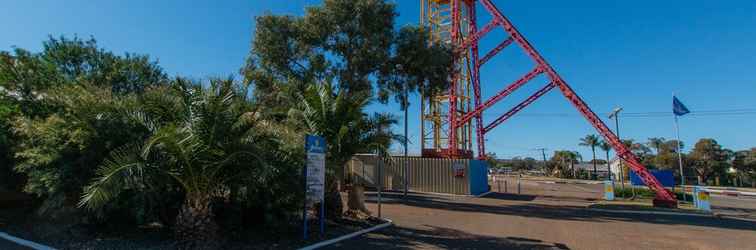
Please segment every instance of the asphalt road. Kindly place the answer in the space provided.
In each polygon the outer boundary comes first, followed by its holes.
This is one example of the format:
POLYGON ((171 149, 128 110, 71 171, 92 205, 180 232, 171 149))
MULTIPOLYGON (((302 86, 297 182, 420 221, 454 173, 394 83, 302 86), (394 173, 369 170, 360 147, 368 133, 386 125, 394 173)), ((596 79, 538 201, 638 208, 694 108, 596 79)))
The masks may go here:
MULTIPOLYGON (((585 208, 600 196, 600 184, 573 184, 523 183, 523 191, 535 192, 543 189, 547 195, 523 195, 495 193, 482 198, 453 198, 442 196, 424 195, 412 196, 405 200, 395 194, 386 194, 387 200, 383 202, 382 215, 395 221, 394 227, 371 233, 330 246, 326 249, 559 249, 753 249, 756 241, 756 222, 727 218, 675 215, 658 215, 611 213, 595 211, 585 208)), ((373 211, 377 211, 376 204, 372 202, 367 205, 373 211)))

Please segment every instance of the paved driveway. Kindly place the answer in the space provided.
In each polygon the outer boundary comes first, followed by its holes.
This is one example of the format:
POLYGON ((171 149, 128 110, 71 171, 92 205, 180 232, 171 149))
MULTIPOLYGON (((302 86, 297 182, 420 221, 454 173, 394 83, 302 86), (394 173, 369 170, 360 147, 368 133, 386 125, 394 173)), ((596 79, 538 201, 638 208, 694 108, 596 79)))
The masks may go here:
MULTIPOLYGON (((623 214, 592 211, 585 207, 593 202, 586 199, 571 197, 550 197, 494 193, 484 198, 452 198, 440 196, 422 195, 413 196, 403 201, 399 194, 388 194, 382 209, 383 216, 393 219, 396 226, 342 242, 327 249, 553 249, 753 249, 756 241, 756 223, 747 221, 724 218, 665 215, 623 214)), ((377 212, 376 203, 369 203, 369 209, 377 212)))

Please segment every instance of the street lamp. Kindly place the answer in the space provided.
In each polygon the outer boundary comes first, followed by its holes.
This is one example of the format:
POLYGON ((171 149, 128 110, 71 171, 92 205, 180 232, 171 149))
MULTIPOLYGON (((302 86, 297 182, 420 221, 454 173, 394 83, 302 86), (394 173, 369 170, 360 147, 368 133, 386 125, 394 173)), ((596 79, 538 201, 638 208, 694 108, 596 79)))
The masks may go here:
MULTIPOLYGON (((616 107, 609 115, 609 119, 613 119, 615 122, 615 133, 617 137, 620 141, 621 144, 622 142, 619 132, 619 113, 624 110, 623 109, 622 107, 616 107)), ((617 154, 619 162, 620 176, 620 180, 623 191, 624 189, 624 169, 622 165, 622 161, 621 157, 617 154)))

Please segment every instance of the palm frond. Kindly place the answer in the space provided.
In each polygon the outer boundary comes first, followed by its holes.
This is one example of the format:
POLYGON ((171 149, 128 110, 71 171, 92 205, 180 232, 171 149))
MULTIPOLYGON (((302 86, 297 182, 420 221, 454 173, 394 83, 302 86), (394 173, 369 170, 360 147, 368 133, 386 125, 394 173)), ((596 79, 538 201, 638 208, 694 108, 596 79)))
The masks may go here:
POLYGON ((144 174, 146 170, 147 166, 144 161, 139 155, 140 147, 133 145, 126 145, 111 152, 110 158, 105 161, 96 172, 96 177, 92 183, 85 188, 79 204, 80 207, 85 207, 91 210, 97 210, 119 195, 124 190, 135 187, 135 185, 144 174))

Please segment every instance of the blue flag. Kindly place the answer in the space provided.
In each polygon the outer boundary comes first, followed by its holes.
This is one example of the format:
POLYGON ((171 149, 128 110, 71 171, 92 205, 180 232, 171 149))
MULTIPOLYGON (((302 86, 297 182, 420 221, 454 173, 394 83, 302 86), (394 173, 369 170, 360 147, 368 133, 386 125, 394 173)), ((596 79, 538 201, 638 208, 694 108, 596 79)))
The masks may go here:
POLYGON ((673 113, 678 116, 681 116, 686 114, 690 112, 686 106, 679 100, 674 96, 673 97, 673 113))

